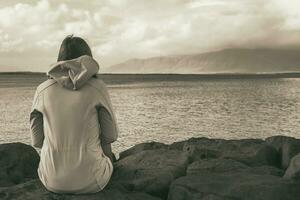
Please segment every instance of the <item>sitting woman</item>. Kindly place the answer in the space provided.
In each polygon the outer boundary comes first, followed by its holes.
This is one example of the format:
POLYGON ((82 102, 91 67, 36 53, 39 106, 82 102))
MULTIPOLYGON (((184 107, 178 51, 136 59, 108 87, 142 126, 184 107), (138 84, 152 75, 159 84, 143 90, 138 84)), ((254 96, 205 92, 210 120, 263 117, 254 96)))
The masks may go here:
POLYGON ((100 191, 106 186, 109 181, 113 171, 113 167, 112 162, 114 157, 111 148, 111 143, 117 140, 118 134, 118 128, 108 92, 103 82, 98 79, 96 75, 99 69, 99 65, 92 57, 91 51, 87 43, 82 39, 78 37, 68 36, 63 41, 61 45, 58 57, 58 62, 53 65, 47 73, 49 79, 39 85, 36 91, 30 116, 32 144, 34 147, 41 148, 41 153, 38 174, 41 181, 48 190, 58 193, 94 193, 100 191))

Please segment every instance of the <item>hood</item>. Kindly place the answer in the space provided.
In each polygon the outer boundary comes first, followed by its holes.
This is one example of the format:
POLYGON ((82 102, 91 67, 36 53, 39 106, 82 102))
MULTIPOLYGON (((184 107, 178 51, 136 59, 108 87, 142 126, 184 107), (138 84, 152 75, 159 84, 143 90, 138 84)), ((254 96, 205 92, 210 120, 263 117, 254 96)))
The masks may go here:
POLYGON ((54 79, 57 82, 64 87, 71 90, 77 90, 83 86, 89 79, 99 71, 99 65, 92 57, 85 55, 75 59, 63 61, 58 62, 50 66, 50 68, 48 72, 47 71, 47 76, 54 79))

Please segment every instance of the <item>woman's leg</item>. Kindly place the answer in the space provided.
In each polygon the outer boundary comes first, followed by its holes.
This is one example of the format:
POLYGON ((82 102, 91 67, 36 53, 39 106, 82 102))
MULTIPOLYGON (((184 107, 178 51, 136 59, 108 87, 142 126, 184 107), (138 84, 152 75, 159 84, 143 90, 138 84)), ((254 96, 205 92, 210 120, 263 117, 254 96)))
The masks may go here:
POLYGON ((101 146, 104 153, 109 159, 110 157, 110 159, 112 163, 116 161, 116 159, 113 153, 112 154, 111 143, 109 143, 101 142, 101 146))

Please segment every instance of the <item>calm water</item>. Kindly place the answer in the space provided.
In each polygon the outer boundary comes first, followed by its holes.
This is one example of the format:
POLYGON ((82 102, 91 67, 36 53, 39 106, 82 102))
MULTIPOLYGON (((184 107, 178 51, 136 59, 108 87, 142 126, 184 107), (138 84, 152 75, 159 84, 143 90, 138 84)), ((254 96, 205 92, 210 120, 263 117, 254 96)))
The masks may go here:
MULTIPOLYGON (((169 143, 195 136, 196 137, 204 136, 214 138, 263 138, 274 135, 282 134, 296 137, 300 137, 300 79, 207 79, 205 80, 192 81, 168 80, 144 81, 116 84, 108 84, 109 90, 116 113, 120 129, 120 139, 113 145, 114 151, 119 152, 137 143, 148 141, 157 141, 169 143)), ((29 123, 29 113, 34 92, 38 79, 34 78, 24 80, 16 79, 16 85, 13 79, 0 77, 0 143, 20 141, 30 144, 29 123)))

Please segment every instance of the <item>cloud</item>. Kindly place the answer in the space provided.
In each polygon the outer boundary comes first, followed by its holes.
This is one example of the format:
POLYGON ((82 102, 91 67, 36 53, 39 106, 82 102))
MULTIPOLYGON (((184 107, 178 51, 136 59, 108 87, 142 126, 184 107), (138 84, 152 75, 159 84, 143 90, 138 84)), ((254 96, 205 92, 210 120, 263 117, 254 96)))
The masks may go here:
POLYGON ((202 52, 231 47, 252 48, 266 47, 275 48, 298 48, 300 43, 300 15, 297 9, 300 5, 299 0, 290 0, 288 4, 283 0, 163 0, 155 0, 151 1, 145 0, 105 0, 101 1, 93 0, 88 1, 72 0, 13 0, 0 2, 0 61, 3 65, 20 67, 24 66, 24 70, 45 71, 49 65, 55 61, 60 43, 66 35, 73 34, 80 36, 88 41, 96 58, 103 67, 136 57, 148 57, 161 55, 186 54, 202 52))

